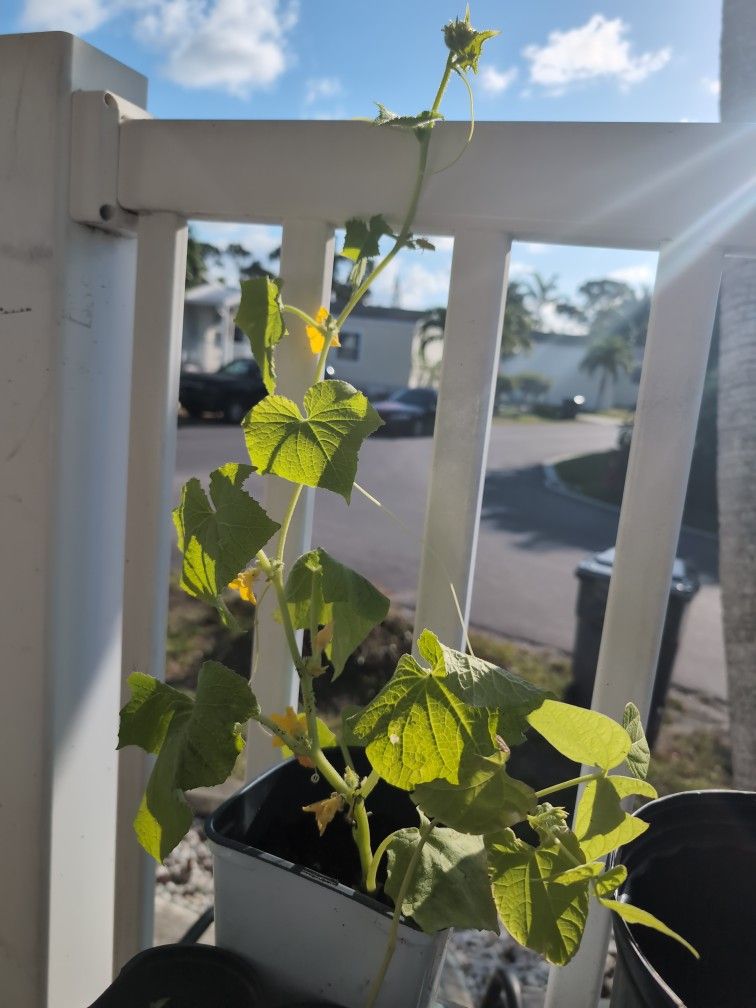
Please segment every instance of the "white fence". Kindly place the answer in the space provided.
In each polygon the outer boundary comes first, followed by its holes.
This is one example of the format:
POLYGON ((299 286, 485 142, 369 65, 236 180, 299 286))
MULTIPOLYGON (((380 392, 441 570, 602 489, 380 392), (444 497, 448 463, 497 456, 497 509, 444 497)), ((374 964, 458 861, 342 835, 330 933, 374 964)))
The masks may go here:
MULTIPOLYGON (((329 291, 334 227, 355 214, 401 219, 416 153, 413 137, 355 123, 156 121, 144 117, 144 82, 138 75, 68 35, 57 34, 0 37, 0 329, 6 394, 0 400, 3 445, 2 546, 7 597, 0 610, 5 668, 0 683, 0 834, 3 852, 0 975, 7 1003, 17 1008, 83 1006, 108 984, 112 969, 150 939, 151 874, 132 841, 129 824, 144 770, 140 760, 123 756, 119 777, 113 751, 123 668, 162 672, 170 546, 168 537, 186 218, 283 224, 282 271, 289 299, 314 312, 329 291)), ((724 253, 756 250, 755 194, 756 128, 739 126, 482 123, 467 154, 450 170, 432 177, 418 211, 417 230, 454 235, 455 246, 417 617, 451 643, 462 641, 459 623, 433 554, 441 556, 468 613, 510 245, 515 240, 655 249, 661 251, 593 706, 617 717, 629 697, 647 709, 661 636, 724 253)), ((608 922, 596 914, 578 960, 552 976, 548 1005, 583 1008, 597 1001, 608 922)), ((289 658, 279 650, 258 677, 262 702, 278 709, 295 696, 289 658)), ((295 398, 302 393, 309 357, 303 333, 294 331, 301 354, 281 367, 281 391, 295 398)), ((449 124, 433 131, 431 164, 445 165, 461 147, 467 126, 449 124)), ((288 539, 292 554, 310 543, 311 499, 288 539)), ((269 754, 253 743, 250 759, 258 768, 269 754)))

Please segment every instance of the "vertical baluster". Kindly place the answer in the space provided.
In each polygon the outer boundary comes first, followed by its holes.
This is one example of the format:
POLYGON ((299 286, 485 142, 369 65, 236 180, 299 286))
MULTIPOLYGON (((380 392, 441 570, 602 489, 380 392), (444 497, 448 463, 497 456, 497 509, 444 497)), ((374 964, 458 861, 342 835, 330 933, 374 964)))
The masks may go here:
POLYGON ((424 540, 415 624, 416 633, 427 627, 451 646, 462 646, 464 634, 449 585, 451 580, 456 590, 466 625, 470 606, 482 496, 499 357, 511 242, 507 236, 493 230, 467 230, 455 238, 440 387, 426 513, 424 540))
MULTIPOLYGON (((595 709, 619 719, 627 700, 633 700, 647 717, 654 681, 686 491, 721 274, 722 254, 718 248, 693 248, 677 241, 661 249, 647 337, 628 469, 621 510, 614 567, 610 585, 592 704, 595 709)), ((587 1008, 598 1001, 610 926, 609 914, 593 906, 580 952, 567 967, 551 971, 546 1008, 587 1008)))
MULTIPOLYGON (((283 297, 285 302, 293 304, 314 316, 321 305, 329 306, 334 249, 333 230, 321 222, 291 221, 284 224, 281 254, 281 276, 284 280, 283 297)), ((272 621, 272 613, 277 604, 272 591, 260 602, 255 644, 256 674, 253 687, 263 711, 280 713, 288 705, 297 706, 298 680, 280 627, 272 621)), ((290 332, 285 349, 279 356, 277 391, 301 404, 304 393, 312 381, 315 363, 302 323, 289 314, 286 320, 290 332)), ((304 490, 287 538, 285 560, 287 564, 309 548, 311 542, 314 495, 312 490, 304 490)), ((247 748, 247 773, 250 779, 274 763, 277 757, 268 737, 254 727, 250 730, 247 748)), ((266 483, 265 507, 270 516, 280 521, 287 508, 294 485, 271 475, 266 483)))
MULTIPOLYGON (((127 502, 122 665, 123 672, 122 699, 125 703, 129 693, 125 679, 134 670, 164 678, 169 576, 173 533, 170 512, 172 506, 187 234, 186 222, 171 213, 144 214, 139 218, 127 502)), ((118 832, 116 854, 116 902, 114 957, 116 971, 139 950, 152 945, 155 862, 140 849, 131 825, 144 789, 148 767, 147 756, 132 746, 119 752, 118 832)))

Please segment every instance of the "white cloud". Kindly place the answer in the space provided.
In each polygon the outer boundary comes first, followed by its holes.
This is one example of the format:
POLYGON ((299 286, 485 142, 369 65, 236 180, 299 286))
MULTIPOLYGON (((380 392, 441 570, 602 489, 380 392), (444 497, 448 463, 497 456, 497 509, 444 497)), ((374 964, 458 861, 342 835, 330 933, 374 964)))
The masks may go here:
POLYGON ((162 59, 161 71, 172 81, 187 88, 212 88, 224 90, 238 97, 245 97, 253 90, 270 86, 286 68, 287 58, 286 47, 287 35, 297 20, 297 0, 26 0, 23 15, 24 27, 39 29, 62 29, 83 35, 122 15, 130 15, 134 37, 157 52, 162 59))
POLYGON ((59 30, 81 35, 96 29, 112 16, 104 0, 26 0, 22 17, 23 27, 34 30, 59 30))
POLYGON ((649 265, 643 264, 638 264, 619 268, 609 273, 609 278, 615 280, 622 282, 636 288, 652 287, 655 279, 655 269, 649 265))
POLYGON ((276 0, 216 0, 208 4, 199 0, 148 0, 149 6, 139 19, 136 29, 138 39, 164 52, 163 72, 169 79, 187 88, 218 88, 243 98, 253 90, 270 86, 286 67, 285 37, 296 22, 297 10, 293 4, 282 5, 276 0))
POLYGON ((484 67, 480 74, 480 83, 484 91, 493 94, 499 94, 504 92, 514 81, 519 73, 516 66, 504 71, 499 71, 494 67, 489 65, 484 67))
POLYGON ((718 78, 702 77, 701 80, 701 85, 707 93, 713 96, 719 96, 721 89, 720 81, 718 78))
MULTIPOLYGON (((372 298, 369 303, 388 305, 393 304, 397 293, 399 306, 406 309, 422 310, 447 304, 450 277, 448 260, 443 257, 439 258, 433 267, 411 260, 418 253, 412 253, 407 256, 400 254, 382 273, 371 288, 372 298)), ((428 255, 435 256, 435 252, 428 255)))
POLYGON ((326 77, 322 78, 312 78, 307 81, 305 87, 305 103, 309 105, 323 98, 331 98, 340 94, 342 89, 340 81, 334 77, 326 77))
POLYGON ((529 45, 522 52, 530 64, 530 81, 549 89, 555 94, 562 94, 568 86, 578 82, 602 78, 615 80, 623 90, 642 81, 665 66, 671 57, 671 49, 667 47, 639 54, 632 53, 630 41, 627 37, 628 26, 620 17, 610 20, 600 14, 595 14, 582 26, 566 31, 555 30, 549 34, 547 44, 543 46, 529 45))
POLYGON ((540 309, 540 328, 545 332, 551 332, 574 335, 586 335, 587 327, 585 323, 561 314, 554 303, 547 303, 540 309))

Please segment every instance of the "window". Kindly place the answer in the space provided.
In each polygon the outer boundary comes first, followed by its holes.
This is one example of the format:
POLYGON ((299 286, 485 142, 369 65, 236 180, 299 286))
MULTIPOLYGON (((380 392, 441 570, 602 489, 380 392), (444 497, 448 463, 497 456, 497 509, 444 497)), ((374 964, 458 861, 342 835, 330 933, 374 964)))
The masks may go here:
POLYGON ((346 332, 342 331, 340 334, 340 347, 338 347, 336 353, 337 359, 348 361, 359 361, 360 351, 361 334, 354 332, 346 332))

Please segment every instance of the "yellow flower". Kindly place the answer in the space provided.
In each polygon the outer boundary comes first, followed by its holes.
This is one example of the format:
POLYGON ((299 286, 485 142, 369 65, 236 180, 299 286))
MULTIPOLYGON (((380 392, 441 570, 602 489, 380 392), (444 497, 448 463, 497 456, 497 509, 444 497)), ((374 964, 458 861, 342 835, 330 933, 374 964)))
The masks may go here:
MULTIPOLYGON (((309 340, 312 353, 316 355, 322 351, 324 344, 324 336, 320 328, 310 325, 306 325, 306 332, 309 340)), ((329 311, 324 307, 320 307, 316 316, 316 321, 320 327, 325 326, 329 319, 329 311)), ((334 334, 331 341, 331 347, 339 347, 340 345, 338 334, 334 334)))
POLYGON ((237 591, 242 599, 256 606, 257 602, 253 589, 253 583, 260 573, 259 569, 254 567, 239 573, 235 579, 228 584, 228 587, 237 591))
MULTIPOLYGON (((270 714, 270 720, 296 739, 304 738, 307 733, 307 722, 305 713, 296 714, 292 707, 288 706, 284 715, 270 714)), ((309 757, 297 755, 297 760, 302 766, 310 768, 314 767, 314 763, 309 757)), ((275 735, 271 739, 273 747, 284 748, 286 744, 279 736, 275 735)))
POLYGON ((336 815, 342 808, 344 803, 342 797, 335 792, 328 798, 303 807, 303 811, 307 812, 311 812, 315 815, 319 833, 322 837, 326 828, 336 815))

